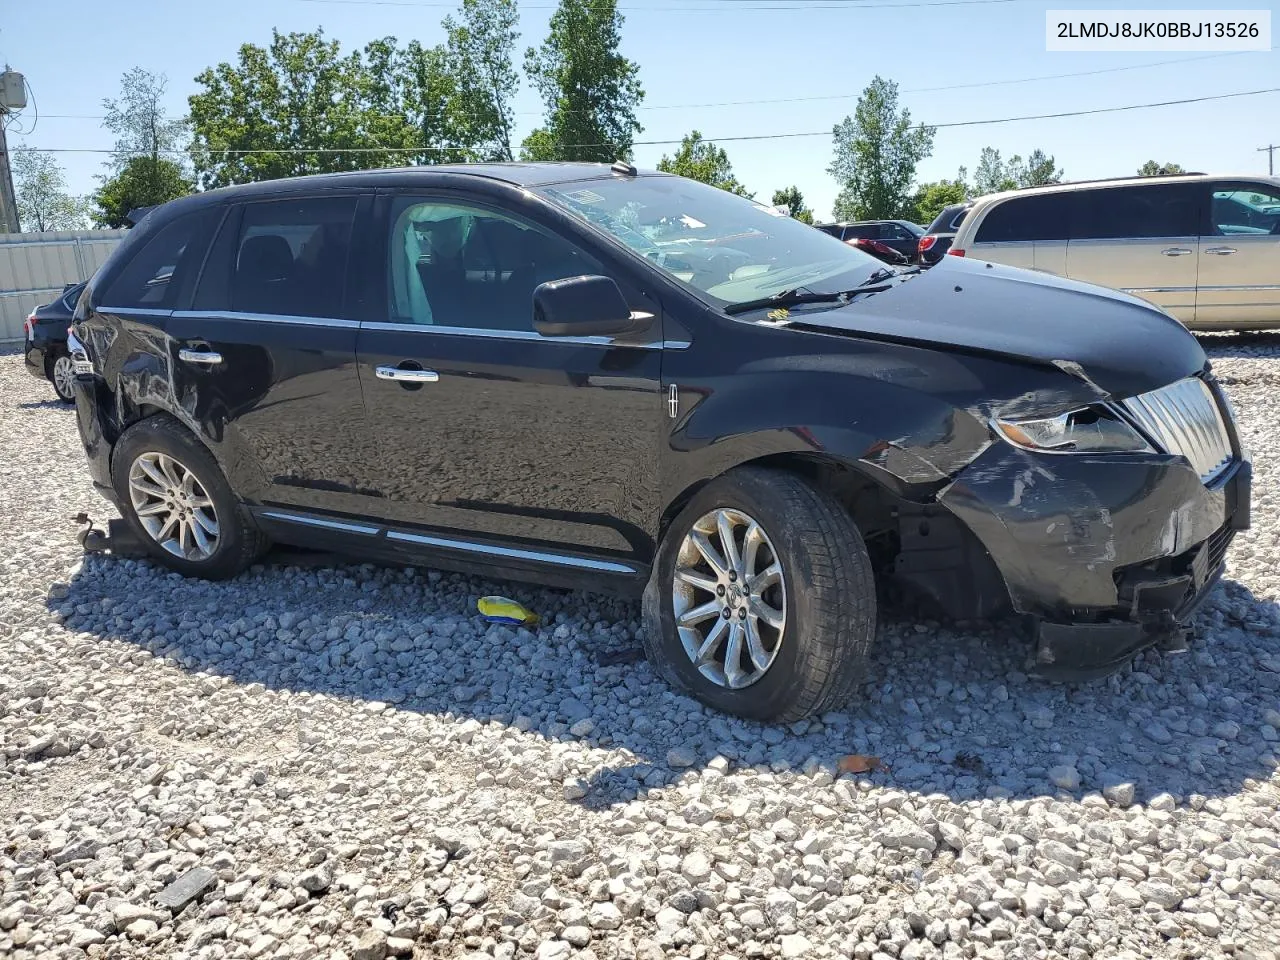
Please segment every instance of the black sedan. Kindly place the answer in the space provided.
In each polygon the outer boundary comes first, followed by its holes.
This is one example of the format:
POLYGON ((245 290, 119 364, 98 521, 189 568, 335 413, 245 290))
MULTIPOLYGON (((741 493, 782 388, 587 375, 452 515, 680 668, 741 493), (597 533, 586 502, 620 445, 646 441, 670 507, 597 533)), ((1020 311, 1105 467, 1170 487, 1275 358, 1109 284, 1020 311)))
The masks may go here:
POLYGON ((31 375, 50 381, 59 398, 66 403, 74 403, 74 369, 67 349, 68 329, 73 317, 76 304, 85 286, 84 282, 66 284, 58 298, 47 304, 35 308, 24 321, 26 366, 31 375))

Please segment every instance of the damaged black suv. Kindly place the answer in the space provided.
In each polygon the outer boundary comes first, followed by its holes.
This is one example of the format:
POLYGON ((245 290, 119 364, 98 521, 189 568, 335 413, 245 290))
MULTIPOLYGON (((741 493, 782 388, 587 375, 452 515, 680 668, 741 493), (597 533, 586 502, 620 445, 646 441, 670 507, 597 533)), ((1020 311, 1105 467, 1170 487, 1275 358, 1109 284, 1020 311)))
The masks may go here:
POLYGON ((1195 339, 1164 312, 1137 298, 1042 274, 950 257, 926 273, 899 272, 771 208, 689 180, 614 166, 506 164, 336 174, 211 191, 158 207, 128 236, 80 299, 73 336, 79 426, 94 481, 160 562, 183 574, 223 579, 240 573, 272 542, 558 585, 642 594, 648 652, 657 669, 713 706, 760 719, 789 720, 841 704, 859 684, 876 627, 877 581, 893 582, 929 606, 958 619, 1018 613, 1031 622, 1039 670, 1066 679, 1106 673, 1148 645, 1180 645, 1184 621, 1220 575, 1231 536, 1249 523, 1250 472, 1227 401, 1195 339))

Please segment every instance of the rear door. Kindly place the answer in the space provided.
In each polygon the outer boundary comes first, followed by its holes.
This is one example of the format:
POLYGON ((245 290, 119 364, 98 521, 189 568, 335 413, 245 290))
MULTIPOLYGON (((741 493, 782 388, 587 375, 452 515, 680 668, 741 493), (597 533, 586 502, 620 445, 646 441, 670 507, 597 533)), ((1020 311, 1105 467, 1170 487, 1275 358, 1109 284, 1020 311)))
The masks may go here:
POLYGON ((1072 218, 1072 232, 1067 252, 1067 275, 1071 278, 1095 283, 1142 297, 1167 310, 1183 323, 1195 322, 1201 206, 1195 183, 1154 183, 1073 191, 1070 195, 1076 200, 1072 218))
POLYGON ((1037 268, 1035 244, 1037 240, 1050 240, 1059 235, 1065 236, 1062 224, 1064 206, 1055 194, 1007 198, 993 205, 978 224, 968 255, 975 258, 1030 269, 1037 268))
POLYGON ((667 409, 660 392, 661 316, 656 302, 620 281, 632 309, 656 315, 649 329, 623 337, 545 338, 533 331, 532 293, 537 284, 554 279, 607 271, 599 260, 570 239, 491 199, 452 192, 380 192, 378 203, 378 265, 368 270, 381 305, 360 330, 358 360, 369 420, 382 445, 379 505, 393 528, 387 538, 413 546, 528 564, 626 575, 648 562, 657 495, 657 462, 667 409))
POLYGON ((347 295, 352 236, 359 214, 370 215, 372 194, 327 193, 233 203, 219 230, 190 309, 175 312, 169 322, 176 394, 183 405, 225 449, 224 457, 238 473, 234 481, 237 491, 275 515, 267 518, 281 523, 317 525, 294 517, 297 511, 365 512, 368 489, 366 469, 377 452, 366 423, 354 357, 358 322, 351 318, 347 295))
POLYGON ((879 233, 879 239, 892 248, 912 260, 916 260, 919 235, 901 224, 892 221, 880 224, 879 233))
POLYGON ((1208 226, 1199 241, 1199 277, 1195 318, 1198 326, 1280 326, 1280 186, 1266 181, 1216 181, 1205 185, 1208 226))

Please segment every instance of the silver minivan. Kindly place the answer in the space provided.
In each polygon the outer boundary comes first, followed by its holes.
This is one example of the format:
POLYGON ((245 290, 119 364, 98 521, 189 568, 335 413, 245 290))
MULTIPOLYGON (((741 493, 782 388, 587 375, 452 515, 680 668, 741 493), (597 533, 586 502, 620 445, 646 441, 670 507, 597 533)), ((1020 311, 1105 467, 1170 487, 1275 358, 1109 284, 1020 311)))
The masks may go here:
POLYGON ((975 200, 959 229, 949 253, 1043 271, 1106 286, 1150 300, 1193 329, 1243 329, 1280 328, 1280 178, 1214 176, 1195 174, 1062 184, 993 194, 975 200))

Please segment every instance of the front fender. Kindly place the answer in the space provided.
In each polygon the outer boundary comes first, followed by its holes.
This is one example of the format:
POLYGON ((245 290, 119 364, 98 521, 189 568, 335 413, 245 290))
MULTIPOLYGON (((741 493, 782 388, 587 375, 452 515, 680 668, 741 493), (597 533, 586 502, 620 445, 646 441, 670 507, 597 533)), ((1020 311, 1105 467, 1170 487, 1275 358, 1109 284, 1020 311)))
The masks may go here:
POLYGON ((693 389, 696 399, 676 424, 671 437, 674 467, 667 479, 668 503, 686 489, 748 461, 781 454, 814 454, 838 460, 885 486, 900 497, 917 500, 938 487, 978 456, 992 442, 985 424, 965 410, 905 385, 852 377, 846 372, 811 370, 798 376, 795 369, 763 369, 737 374, 709 387, 693 389))

